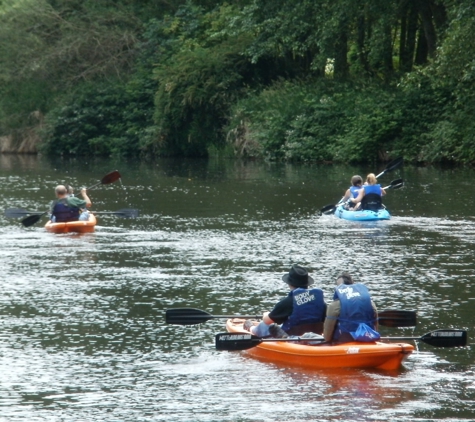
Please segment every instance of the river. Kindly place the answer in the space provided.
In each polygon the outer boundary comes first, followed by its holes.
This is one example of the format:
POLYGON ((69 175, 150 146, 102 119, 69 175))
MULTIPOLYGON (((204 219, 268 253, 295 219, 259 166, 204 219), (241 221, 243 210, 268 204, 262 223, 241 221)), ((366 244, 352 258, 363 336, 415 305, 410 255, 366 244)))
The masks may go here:
POLYGON ((379 309, 417 310, 419 324, 414 328, 380 328, 383 336, 418 336, 439 328, 467 329, 470 343, 475 321, 474 259, 475 223, 471 191, 474 169, 447 169, 404 166, 379 178, 383 186, 400 177, 406 181, 403 189, 389 190, 384 202, 393 215, 390 221, 361 224, 318 215, 319 208, 339 201, 352 175, 383 171, 384 165, 369 168, 358 166, 273 164, 215 159, 205 160, 162 159, 151 163, 113 160, 49 160, 44 157, 5 155, 0 156, 0 209, 17 208, 46 212, 57 183, 69 183, 76 188, 93 185, 111 170, 119 170, 123 178, 114 184, 97 186, 89 192, 95 211, 113 211, 134 207, 141 212, 136 220, 101 214, 95 233, 80 235, 55 235, 44 231, 45 218, 30 228, 24 228, 18 219, 0 218, 1 250, 0 421, 336 421, 474 421, 475 409, 474 348, 436 348, 421 342, 399 371, 362 370, 308 370, 258 361, 241 352, 223 352, 214 350, 214 334, 224 331, 224 320, 218 319, 187 327, 165 324, 164 310, 175 307, 194 307, 216 315, 263 313, 288 292, 281 278, 295 262, 307 267, 328 301, 332 298, 335 278, 342 271, 349 271, 356 280, 367 285, 379 309))

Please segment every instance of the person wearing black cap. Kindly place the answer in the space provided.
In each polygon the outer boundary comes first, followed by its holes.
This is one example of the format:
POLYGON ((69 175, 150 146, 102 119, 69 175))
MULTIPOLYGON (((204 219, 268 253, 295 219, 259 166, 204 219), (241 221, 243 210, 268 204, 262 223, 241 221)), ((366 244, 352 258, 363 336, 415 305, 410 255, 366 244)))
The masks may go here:
POLYGON ((325 341, 342 343, 356 341, 351 333, 355 332, 360 324, 366 324, 372 329, 377 330, 378 326, 377 322, 378 316, 377 309, 370 296, 368 289, 362 284, 358 283, 354 283, 352 276, 348 273, 344 272, 337 278, 336 282, 337 286, 335 290, 333 301, 327 307, 323 333, 325 341))
POLYGON ((323 296, 323 290, 316 288, 308 289, 314 282, 313 278, 309 276, 306 269, 298 265, 293 265, 288 274, 285 274, 282 278, 289 286, 291 290, 287 297, 278 302, 270 312, 265 312, 261 321, 258 325, 254 325, 252 321, 247 320, 244 325, 244 329, 260 337, 266 337, 270 335, 274 337, 285 337, 288 335, 301 335, 307 332, 314 332, 318 334, 322 334, 326 307, 323 296))

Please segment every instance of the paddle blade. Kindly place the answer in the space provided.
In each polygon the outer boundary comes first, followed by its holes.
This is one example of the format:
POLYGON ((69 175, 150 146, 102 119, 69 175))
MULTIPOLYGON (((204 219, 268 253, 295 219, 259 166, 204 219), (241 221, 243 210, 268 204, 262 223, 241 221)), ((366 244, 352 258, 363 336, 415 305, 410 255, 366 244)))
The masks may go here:
POLYGON ((256 336, 250 334, 238 333, 218 333, 215 337, 215 342, 216 350, 227 350, 229 351, 244 350, 255 347, 260 344, 263 340, 256 336))
POLYGON ((31 212, 27 210, 18 208, 9 208, 4 211, 5 216, 8 218, 17 218, 24 217, 31 214, 36 214, 36 212, 31 212))
POLYGON ((121 178, 121 177, 120 173, 116 170, 109 173, 102 178, 100 182, 93 185, 85 189, 89 190, 93 188, 102 184, 110 184, 116 181, 121 178))
POLYGON ((327 215, 331 214, 335 211, 336 207, 336 205, 332 204, 330 204, 325 206, 320 210, 320 214, 324 214, 327 215))
POLYGON ((109 184, 114 182, 121 178, 119 171, 115 170, 117 171, 112 171, 112 172, 104 176, 101 180, 101 184, 109 184))
POLYGON ((122 217, 127 218, 137 218, 139 215, 139 210, 135 209, 121 209, 114 213, 115 214, 122 217))
POLYGON ((44 212, 44 213, 37 215, 32 215, 27 217, 21 221, 22 225, 25 227, 29 227, 37 223, 42 217, 42 216, 46 214, 48 212, 44 212))
POLYGON ((465 330, 455 329, 450 329, 444 330, 440 329, 426 334, 418 339, 432 346, 437 347, 459 347, 467 345, 467 333, 465 330))
POLYGON ((397 186, 403 184, 404 182, 402 178, 398 179, 396 179, 391 182, 390 185, 391 186, 397 186))
POLYGON ((411 327, 416 326, 417 322, 416 313, 415 311, 393 310, 385 310, 378 313, 378 321, 380 325, 390 327, 411 327))
POLYGON ((213 316, 204 311, 196 309, 190 308, 175 308, 166 310, 166 314, 165 319, 167 324, 186 325, 191 325, 203 323, 213 318, 213 316))

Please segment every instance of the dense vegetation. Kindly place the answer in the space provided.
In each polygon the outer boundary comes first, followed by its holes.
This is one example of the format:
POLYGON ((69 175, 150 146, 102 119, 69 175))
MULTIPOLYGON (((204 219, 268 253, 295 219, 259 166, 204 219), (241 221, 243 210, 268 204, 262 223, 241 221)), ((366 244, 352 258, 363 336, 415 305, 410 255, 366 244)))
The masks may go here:
POLYGON ((41 140, 40 148, 46 154, 150 156, 167 155, 203 156, 218 153, 277 160, 360 162, 390 159, 400 155, 414 162, 475 164, 475 37, 475 3, 471 0, 174 0, 0 0, 0 136, 10 135, 21 139, 26 130, 35 130, 41 140))

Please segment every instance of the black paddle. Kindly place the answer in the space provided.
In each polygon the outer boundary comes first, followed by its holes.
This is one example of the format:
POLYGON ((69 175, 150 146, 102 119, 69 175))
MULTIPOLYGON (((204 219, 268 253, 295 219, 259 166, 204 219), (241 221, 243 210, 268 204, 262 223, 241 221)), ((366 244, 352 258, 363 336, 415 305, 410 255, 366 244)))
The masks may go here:
MULTIPOLYGON (((403 187, 404 183, 403 179, 395 179, 387 186, 382 188, 385 190, 390 189, 391 189, 395 190, 403 187)), ((332 214, 341 203, 341 202, 337 204, 331 204, 327 205, 320 210, 320 214, 324 214, 329 215, 327 214, 332 214)))
MULTIPOLYGON (((89 190, 97 186, 105 184, 109 184, 115 182, 121 177, 120 173, 116 170, 109 173, 102 178, 101 181, 85 189, 89 190)), ((31 215, 25 218, 21 222, 24 227, 29 227, 37 223, 41 219, 43 215, 47 214, 50 211, 47 211, 40 214, 31 215)))
MULTIPOLYGON (((166 310, 166 323, 180 325, 191 325, 203 323, 211 319, 223 318, 226 319, 238 318, 249 319, 260 319, 263 315, 212 315, 202 310, 191 308, 175 308, 166 310)), ((380 325, 391 327, 411 327, 416 325, 416 311, 392 310, 386 310, 384 311, 378 312, 378 320, 380 325)))
MULTIPOLYGON (((121 217, 130 218, 135 218, 139 216, 139 210, 135 209, 123 209, 113 212, 104 212, 90 211, 94 214, 103 215, 111 214, 109 215, 116 215, 121 217)), ((24 217, 28 215, 42 215, 44 212, 29 211, 24 209, 16 208, 6 209, 5 212, 6 217, 11 218, 17 218, 24 217)))
MULTIPOLYGON (((255 347, 264 342, 277 342, 282 341, 315 343, 313 342, 324 342, 324 338, 303 338, 299 337, 291 338, 278 338, 274 339, 266 338, 262 338, 246 333, 218 333, 215 338, 216 350, 225 350, 232 351, 249 349, 255 347)), ((446 330, 438 330, 427 333, 420 337, 381 337, 380 340, 389 341, 412 340, 421 341, 435 347, 455 347, 466 346, 467 342, 467 331, 456 329, 448 329, 446 330)))
POLYGON ((20 218, 24 217, 28 215, 39 215, 43 214, 43 212, 31 211, 19 208, 9 208, 4 211, 5 216, 8 218, 20 218))
POLYGON ((237 318, 250 319, 260 319, 263 315, 212 315, 204 311, 198 309, 190 308, 175 308, 166 310, 166 315, 165 319, 167 324, 184 325, 189 325, 200 324, 212 319, 216 319, 220 318, 227 319, 237 318))
POLYGON ((123 209, 113 212, 101 212, 91 211, 91 213, 99 215, 114 215, 126 218, 137 218, 139 215, 139 210, 135 209, 123 209))

